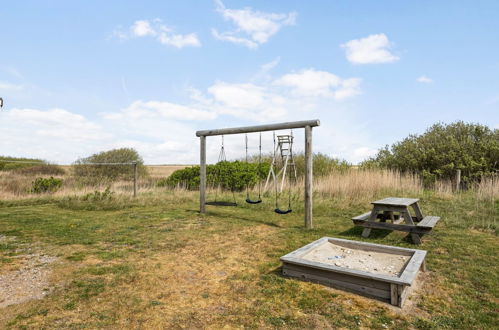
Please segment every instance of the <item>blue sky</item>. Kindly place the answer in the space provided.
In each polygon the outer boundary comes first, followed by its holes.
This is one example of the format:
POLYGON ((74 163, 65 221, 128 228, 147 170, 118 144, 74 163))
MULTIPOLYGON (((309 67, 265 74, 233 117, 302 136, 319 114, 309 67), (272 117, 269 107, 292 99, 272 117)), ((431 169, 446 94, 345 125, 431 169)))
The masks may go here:
MULTIPOLYGON (((228 1, 8 1, 0 5, 0 94, 6 105, 0 113, 0 155, 33 156, 61 163, 68 163, 97 151, 126 146, 137 148, 147 163, 196 163, 198 159, 198 142, 194 134, 197 129, 253 125, 265 123, 318 118, 323 125, 314 130, 314 150, 356 163, 375 153, 377 149, 414 133, 421 133, 433 123, 463 120, 499 128, 499 1, 228 1)), ((226 139, 228 158, 241 157, 244 152, 244 136, 231 136, 226 139)), ((216 160, 219 144, 218 137, 208 140, 210 161, 216 160)), ((264 150, 272 150, 271 132, 263 135, 264 150)), ((302 132, 296 129, 297 149, 302 149, 302 132)), ((250 137, 250 151, 256 151, 257 134, 250 137)))

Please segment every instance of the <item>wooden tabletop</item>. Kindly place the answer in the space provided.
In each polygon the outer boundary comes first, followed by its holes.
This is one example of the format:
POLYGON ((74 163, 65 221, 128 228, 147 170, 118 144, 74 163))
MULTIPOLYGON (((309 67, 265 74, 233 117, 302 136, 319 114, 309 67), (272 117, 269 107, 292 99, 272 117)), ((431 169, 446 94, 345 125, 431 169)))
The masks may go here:
POLYGON ((378 200, 371 203, 371 204, 376 205, 381 205, 400 206, 409 206, 418 202, 419 200, 420 199, 410 198, 409 198, 388 197, 381 200, 378 200))

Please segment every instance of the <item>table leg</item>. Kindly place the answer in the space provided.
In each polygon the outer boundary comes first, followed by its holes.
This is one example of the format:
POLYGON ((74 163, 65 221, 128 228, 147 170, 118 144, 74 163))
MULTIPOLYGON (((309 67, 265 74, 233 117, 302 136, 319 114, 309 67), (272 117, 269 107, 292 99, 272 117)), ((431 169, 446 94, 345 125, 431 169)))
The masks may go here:
POLYGON ((413 204, 412 203, 412 208, 413 208, 416 215, 416 219, 417 217, 418 221, 421 221, 423 219, 423 215, 421 209, 418 204, 417 202, 413 204))
MULTIPOLYGON (((375 222, 378 214, 378 207, 374 206, 372 211, 371 212, 370 219, 369 217, 368 222, 375 222)), ((363 237, 367 238, 370 234, 371 230, 371 228, 364 228, 362 233, 362 237, 363 237)))
MULTIPOLYGON (((404 218, 405 223, 409 225, 415 226, 414 221, 413 223, 412 217, 408 209, 406 209, 402 214, 404 218)), ((421 244, 421 238, 418 234, 414 233, 410 233, 411 238, 414 244, 421 244)))

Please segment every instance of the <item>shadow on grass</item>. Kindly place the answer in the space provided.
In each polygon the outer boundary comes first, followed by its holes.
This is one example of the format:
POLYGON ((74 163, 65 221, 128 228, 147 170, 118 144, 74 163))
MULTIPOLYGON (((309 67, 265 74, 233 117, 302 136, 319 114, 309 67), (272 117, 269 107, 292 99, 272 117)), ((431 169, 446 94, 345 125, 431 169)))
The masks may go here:
POLYGON ((209 211, 205 214, 211 216, 212 216, 220 218, 228 218, 250 223, 261 224, 273 227, 280 228, 284 228, 281 226, 273 222, 265 220, 259 220, 251 218, 239 216, 240 215, 230 214, 214 211, 209 211))
MULTIPOLYGON (((362 227, 356 226, 351 228, 338 234, 349 237, 353 237, 360 238, 363 230, 364 228, 362 227)), ((378 239, 384 238, 389 235, 392 231, 390 230, 376 229, 372 229, 369 238, 378 239)))

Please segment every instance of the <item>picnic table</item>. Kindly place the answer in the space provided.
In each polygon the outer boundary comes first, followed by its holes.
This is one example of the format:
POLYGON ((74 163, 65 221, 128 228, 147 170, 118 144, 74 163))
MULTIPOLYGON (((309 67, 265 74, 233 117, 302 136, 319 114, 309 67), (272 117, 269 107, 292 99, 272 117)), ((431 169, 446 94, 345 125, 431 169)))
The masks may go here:
POLYGON ((415 244, 421 244, 421 237, 429 233, 440 219, 438 216, 424 216, 418 204, 419 199, 413 198, 407 198, 390 197, 372 202, 373 208, 372 210, 351 219, 355 225, 364 227, 362 234, 363 237, 368 237, 372 228, 380 229, 384 229, 408 232, 415 244), (414 217, 408 209, 412 207, 414 217))

